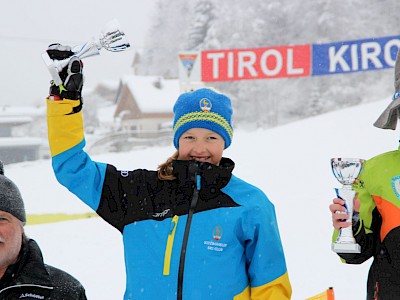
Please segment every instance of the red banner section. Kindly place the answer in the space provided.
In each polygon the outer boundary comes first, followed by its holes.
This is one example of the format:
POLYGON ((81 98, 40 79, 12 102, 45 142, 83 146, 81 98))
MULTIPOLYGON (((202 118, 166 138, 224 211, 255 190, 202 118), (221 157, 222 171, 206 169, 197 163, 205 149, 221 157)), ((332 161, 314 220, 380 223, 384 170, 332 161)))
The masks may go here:
POLYGON ((274 78, 310 76, 311 62, 311 45, 298 45, 294 46, 282 46, 266 48, 240 49, 203 51, 201 51, 202 58, 201 62, 202 66, 202 82, 243 80, 274 78))

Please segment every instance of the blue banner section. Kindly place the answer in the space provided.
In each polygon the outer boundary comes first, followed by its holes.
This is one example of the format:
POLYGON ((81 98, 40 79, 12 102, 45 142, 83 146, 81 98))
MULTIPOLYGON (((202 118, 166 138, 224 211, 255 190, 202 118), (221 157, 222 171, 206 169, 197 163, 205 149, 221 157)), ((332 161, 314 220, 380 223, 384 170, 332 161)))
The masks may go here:
POLYGON ((377 70, 394 67, 397 53, 400 47, 400 36, 394 36, 390 37, 375 38, 360 40, 348 41, 325 44, 312 44, 312 59, 311 63, 312 69, 311 76, 356 72, 373 70, 377 70))

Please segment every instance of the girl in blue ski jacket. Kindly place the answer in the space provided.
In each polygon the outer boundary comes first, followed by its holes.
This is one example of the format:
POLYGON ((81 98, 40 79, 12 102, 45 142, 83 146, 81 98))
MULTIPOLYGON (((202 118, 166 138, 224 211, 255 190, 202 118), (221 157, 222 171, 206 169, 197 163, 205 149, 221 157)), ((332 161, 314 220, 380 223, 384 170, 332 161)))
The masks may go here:
MULTIPOLYGON (((224 151, 231 143, 233 133, 231 123, 232 108, 230 98, 207 88, 182 94, 174 106, 174 142, 177 152, 155 171, 140 169, 130 171, 118 170, 113 165, 92 161, 83 149, 85 144, 81 107, 82 65, 79 59, 74 59, 60 74, 64 85, 52 86, 47 102, 49 139, 52 156, 52 164, 58 181, 93 209, 107 222, 121 232, 123 236, 126 271, 126 288, 124 299, 180 299, 193 300, 216 299, 221 300, 268 299, 277 300, 291 298, 291 289, 273 205, 261 190, 232 175, 235 162, 222 156, 224 151)), ((65 56, 66 48, 54 46, 47 51, 52 59, 60 59, 65 56)))

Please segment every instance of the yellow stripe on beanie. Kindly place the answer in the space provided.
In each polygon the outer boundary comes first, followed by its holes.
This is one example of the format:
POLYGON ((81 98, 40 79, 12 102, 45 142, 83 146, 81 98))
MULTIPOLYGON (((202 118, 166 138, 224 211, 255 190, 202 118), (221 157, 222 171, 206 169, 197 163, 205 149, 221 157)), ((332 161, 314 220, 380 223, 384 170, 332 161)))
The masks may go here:
POLYGON ((187 123, 197 121, 206 121, 213 122, 219 125, 225 130, 227 131, 227 132, 231 139, 233 135, 233 131, 227 120, 219 114, 211 112, 192 112, 186 114, 179 118, 177 122, 174 127, 174 132, 175 132, 182 126, 187 123))

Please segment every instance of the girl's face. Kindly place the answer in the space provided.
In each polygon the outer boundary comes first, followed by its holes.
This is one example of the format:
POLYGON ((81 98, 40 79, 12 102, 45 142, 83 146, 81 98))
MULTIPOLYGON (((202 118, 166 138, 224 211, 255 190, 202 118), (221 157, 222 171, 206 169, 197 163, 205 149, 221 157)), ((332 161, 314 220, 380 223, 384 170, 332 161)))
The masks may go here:
POLYGON ((201 162, 206 162, 218 165, 222 157, 223 152, 225 145, 224 139, 218 134, 213 131, 207 129, 199 128, 192 128, 183 133, 179 140, 178 159, 181 160, 195 160, 201 162))

